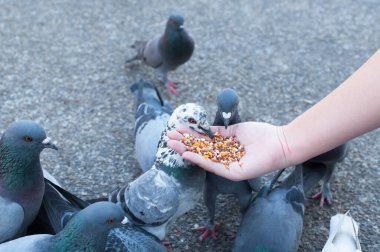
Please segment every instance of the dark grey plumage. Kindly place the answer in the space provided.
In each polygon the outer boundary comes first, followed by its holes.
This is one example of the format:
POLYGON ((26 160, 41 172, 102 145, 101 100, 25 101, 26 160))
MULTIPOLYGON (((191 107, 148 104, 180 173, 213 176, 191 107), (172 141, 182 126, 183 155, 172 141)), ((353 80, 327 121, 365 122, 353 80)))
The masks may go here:
MULTIPOLYGON (((29 234, 43 233, 56 234, 61 231, 72 218, 81 210, 90 205, 91 204, 81 199, 46 179, 45 180, 45 192, 42 206, 38 216, 30 228, 29 234)), ((164 252, 166 249, 158 238, 140 228, 135 226, 130 223, 127 223, 111 230, 108 235, 106 245, 105 251, 120 252, 147 252, 151 251, 164 252)))
POLYGON ((145 64, 156 69, 159 73, 159 80, 164 84, 166 84, 170 92, 177 93, 175 82, 168 81, 167 75, 169 71, 172 71, 189 60, 194 50, 194 41, 192 38, 183 27, 184 21, 184 17, 177 15, 171 15, 166 24, 165 32, 161 35, 154 38, 148 41, 136 41, 132 47, 136 49, 137 55, 127 60, 126 64, 135 60, 141 60, 145 64))
POLYGON ((302 233, 304 212, 304 199, 302 171, 302 166, 298 165, 290 176, 280 185, 271 190, 270 186, 263 187, 249 206, 241 221, 232 251, 258 251, 287 252, 293 252, 297 251, 302 233))
MULTIPOLYGON (((206 230, 199 238, 201 240, 205 239, 210 234, 215 237, 216 236, 215 229, 215 223, 214 219, 215 213, 215 206, 217 195, 222 194, 234 194, 239 199, 240 211, 243 214, 247 208, 252 197, 252 190, 257 191, 261 188, 261 178, 255 178, 250 180, 235 182, 219 176, 213 173, 206 172, 206 176, 204 192, 204 201, 208 211, 208 223, 203 227, 197 228, 197 230, 206 230)), ((236 124, 241 122, 241 120, 238 109, 239 103, 239 97, 233 89, 227 88, 224 89, 218 94, 217 99, 218 110, 215 117, 213 125, 218 126, 225 126, 226 128, 230 125, 236 124)))
POLYGON ((160 137, 166 126, 168 120, 173 111, 171 104, 167 101, 162 99, 160 94, 153 84, 150 82, 142 80, 133 84, 130 88, 135 98, 134 100, 135 108, 135 127, 134 131, 135 137, 135 151, 136 157, 143 172, 145 172, 153 166, 156 155, 160 137))

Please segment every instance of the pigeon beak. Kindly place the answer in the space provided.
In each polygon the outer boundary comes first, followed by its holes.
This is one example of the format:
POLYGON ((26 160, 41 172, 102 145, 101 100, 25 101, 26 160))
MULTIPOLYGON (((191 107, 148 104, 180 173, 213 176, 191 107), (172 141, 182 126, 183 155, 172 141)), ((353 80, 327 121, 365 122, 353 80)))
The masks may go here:
POLYGON ((48 137, 46 137, 42 142, 42 143, 45 149, 46 148, 50 148, 55 150, 59 150, 58 149, 56 145, 52 143, 51 139, 48 137))
POLYGON ((230 113, 232 112, 225 113, 227 112, 222 112, 222 116, 225 128, 226 129, 228 128, 229 122, 232 114, 230 113))
POLYGON ((206 129, 202 127, 199 127, 201 130, 211 138, 215 137, 214 136, 214 133, 212 132, 210 128, 206 129))
POLYGON ((229 125, 229 118, 223 118, 223 122, 224 122, 225 129, 227 129, 229 125))

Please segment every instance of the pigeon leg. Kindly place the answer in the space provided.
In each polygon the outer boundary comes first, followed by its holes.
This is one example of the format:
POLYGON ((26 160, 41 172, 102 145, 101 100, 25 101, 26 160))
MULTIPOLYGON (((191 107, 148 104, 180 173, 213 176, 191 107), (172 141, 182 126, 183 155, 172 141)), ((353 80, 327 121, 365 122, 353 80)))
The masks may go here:
POLYGON ((216 238, 216 230, 219 226, 219 224, 215 225, 214 223, 215 211, 215 206, 217 194, 217 191, 212 183, 208 182, 206 176, 206 181, 204 191, 204 199, 208 214, 208 221, 206 225, 194 229, 194 230, 199 231, 204 231, 204 232, 199 238, 200 242, 207 238, 207 236, 211 235, 212 237, 216 238))
POLYGON ((331 205, 332 201, 332 194, 330 188, 330 184, 333 172, 335 168, 335 164, 331 165, 328 165, 327 167, 327 171, 324 177, 320 192, 319 192, 311 197, 314 199, 319 199, 320 201, 320 206, 323 207, 325 203, 329 205, 331 205))

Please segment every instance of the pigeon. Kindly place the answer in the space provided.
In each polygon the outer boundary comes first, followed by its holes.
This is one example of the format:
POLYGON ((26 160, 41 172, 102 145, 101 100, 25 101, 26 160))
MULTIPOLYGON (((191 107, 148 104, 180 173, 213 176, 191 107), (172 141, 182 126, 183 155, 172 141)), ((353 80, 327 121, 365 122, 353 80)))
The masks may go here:
POLYGON ((161 82, 166 85, 170 93, 178 94, 175 83, 168 80, 167 76, 168 72, 176 69, 190 59, 194 50, 194 40, 183 27, 184 23, 184 18, 179 15, 171 15, 167 21, 164 34, 156 37, 148 41, 137 41, 131 46, 138 52, 135 56, 127 60, 126 64, 135 60, 140 60, 145 64, 158 70, 160 83, 161 82))
POLYGON ((274 182, 273 180, 269 186, 264 186, 259 192, 249 206, 241 221, 233 247, 233 251, 261 251, 284 252, 293 252, 297 251, 299 245, 303 227, 304 209, 304 201, 305 201, 302 182, 302 165, 297 165, 293 172, 293 176, 288 177, 282 184, 271 189, 274 182))
POLYGON ((331 204, 332 200, 332 195, 330 189, 330 183, 332 175, 335 169, 337 163, 342 161, 347 155, 349 148, 349 142, 339 146, 331 150, 313 158, 305 162, 303 165, 307 166, 311 163, 320 164, 326 167, 326 171, 324 176, 322 185, 320 191, 316 194, 311 197, 315 199, 320 199, 320 206, 323 207, 324 203, 331 204))
POLYGON ((322 251, 323 252, 342 252, 340 251, 349 252, 361 252, 361 246, 358 238, 359 226, 357 222, 349 215, 349 211, 345 214, 337 214, 331 218, 330 223, 330 228, 329 237, 322 251))
POLYGON ((40 154, 43 149, 48 148, 57 150, 57 148, 46 135, 45 130, 38 124, 32 121, 25 120, 21 120, 13 123, 6 129, 0 140, 0 224, 0 243, 12 239, 14 239, 25 233, 26 229, 32 222, 37 214, 41 204, 44 192, 44 187, 43 172, 40 163, 40 154))
POLYGON ((123 213, 119 206, 110 202, 97 202, 87 207, 76 214, 66 225, 64 229, 55 235, 47 234, 39 234, 26 236, 7 242, 0 244, 0 251, 5 252, 11 252, 15 251, 22 252, 34 252, 57 251, 83 251, 104 252, 108 234, 112 228, 114 228, 120 225, 124 217, 123 213))
MULTIPOLYGON (((79 212, 90 205, 90 203, 81 199, 47 179, 45 179, 45 192, 41 209, 36 219, 29 229, 29 234, 36 234, 41 233, 56 234, 63 230, 67 223, 79 212)), ((105 251, 120 252, 147 252, 151 251, 156 252, 166 252, 166 249, 159 239, 151 234, 140 228, 129 223, 125 223, 119 227, 112 228, 108 235, 105 250, 105 251)))
POLYGON ((195 207, 202 194, 205 176, 205 171, 197 166, 183 160, 180 154, 171 149, 167 145, 168 139, 167 132, 175 129, 179 124, 183 124, 200 133, 207 134, 211 137, 213 136, 207 118, 207 114, 204 108, 194 103, 188 103, 179 106, 174 110, 160 139, 155 162, 152 168, 151 168, 129 184, 114 192, 109 197, 110 201, 120 204, 123 208, 127 217, 132 223, 141 227, 147 231, 153 234, 162 240, 165 236, 168 228, 177 218, 195 207))
MULTIPOLYGON (((206 172, 206 177, 203 198, 208 211, 208 221, 206 225, 194 229, 196 230, 205 232, 198 238, 202 242, 210 233, 212 237, 216 238, 216 229, 219 225, 214 223, 215 209, 216 199, 219 194, 234 194, 239 200, 240 212, 244 213, 248 206, 252 198, 252 191, 258 191, 261 187, 261 177, 243 181, 235 182, 219 176, 213 173, 206 172)), ((218 126, 225 126, 226 129, 230 125, 242 122, 241 121, 238 109, 239 101, 239 97, 233 89, 225 88, 217 95, 217 102, 218 108, 213 125, 218 126)))
POLYGON ((134 130, 135 140, 135 154, 141 169, 144 172, 151 168, 154 163, 157 151, 158 145, 161 135, 165 128, 168 120, 173 111, 171 104, 167 101, 162 99, 160 94, 155 86, 150 82, 142 80, 131 85, 131 90, 134 95, 135 111, 135 126, 134 130))

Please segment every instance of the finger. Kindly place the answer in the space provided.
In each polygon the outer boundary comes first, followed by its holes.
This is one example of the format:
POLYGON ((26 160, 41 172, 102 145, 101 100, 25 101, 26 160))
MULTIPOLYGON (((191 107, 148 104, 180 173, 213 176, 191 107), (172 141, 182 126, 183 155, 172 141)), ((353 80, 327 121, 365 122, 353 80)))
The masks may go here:
POLYGON ((238 174, 231 173, 230 170, 220 163, 214 162, 209 159, 204 159, 201 155, 191 152, 184 152, 181 157, 189 161, 210 172, 223 177, 231 180, 238 181, 242 180, 243 179, 236 175, 238 174))
POLYGON ((177 131, 175 130, 171 130, 173 131, 169 131, 167 135, 169 139, 173 140, 177 140, 180 141, 183 137, 183 135, 177 131))
POLYGON ((170 148, 181 154, 185 152, 186 150, 186 146, 182 143, 180 141, 174 140, 169 140, 167 144, 169 148, 170 148))

